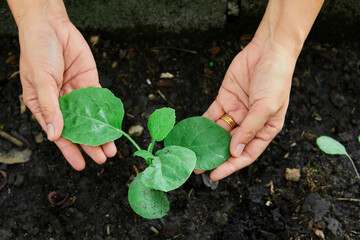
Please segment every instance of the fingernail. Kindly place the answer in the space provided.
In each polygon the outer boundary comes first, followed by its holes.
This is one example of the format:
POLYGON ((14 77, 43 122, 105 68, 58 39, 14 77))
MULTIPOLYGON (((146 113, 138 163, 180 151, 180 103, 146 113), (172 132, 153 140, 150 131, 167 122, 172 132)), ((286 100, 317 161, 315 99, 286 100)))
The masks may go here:
POLYGON ((245 144, 241 144, 237 145, 237 146, 235 150, 235 157, 240 157, 242 153, 245 146, 245 144))
POLYGON ((52 124, 48 124, 47 127, 47 137, 49 140, 53 137, 54 133, 54 128, 52 124))

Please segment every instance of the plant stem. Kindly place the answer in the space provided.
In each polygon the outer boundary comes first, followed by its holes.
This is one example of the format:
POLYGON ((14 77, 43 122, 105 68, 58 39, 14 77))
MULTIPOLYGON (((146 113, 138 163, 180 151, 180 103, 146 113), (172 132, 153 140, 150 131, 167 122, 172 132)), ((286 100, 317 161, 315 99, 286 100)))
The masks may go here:
POLYGON ((123 135, 135 146, 137 150, 142 150, 138 145, 130 136, 131 135, 129 135, 123 131, 121 130, 120 130, 123 135))
POLYGON ((358 178, 360 179, 360 176, 354 163, 351 157, 347 154, 346 155, 349 159, 351 162, 354 169, 356 173, 358 178))
POLYGON ((149 146, 147 151, 151 153, 153 152, 154 144, 155 144, 155 140, 153 138, 152 141, 149 146))
MULTIPOLYGON (((141 150, 142 150, 138 145, 130 136, 131 135, 129 135, 121 130, 120 130, 123 135, 136 147, 136 149, 140 151, 141 150)), ((151 160, 149 159, 144 159, 146 162, 149 167, 151 164, 151 160)))

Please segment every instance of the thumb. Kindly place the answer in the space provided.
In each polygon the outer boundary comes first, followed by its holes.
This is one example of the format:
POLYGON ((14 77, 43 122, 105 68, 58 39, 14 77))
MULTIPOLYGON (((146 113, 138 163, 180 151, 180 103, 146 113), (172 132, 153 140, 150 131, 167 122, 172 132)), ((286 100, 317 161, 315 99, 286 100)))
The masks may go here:
POLYGON ((269 119, 276 111, 274 107, 263 101, 257 101, 249 110, 249 111, 239 127, 235 130, 231 140, 230 147, 230 151, 232 156, 236 157, 240 157, 245 147, 251 140, 255 138, 257 132, 261 130, 269 119))
POLYGON ((58 89, 55 84, 49 83, 45 83, 43 84, 39 84, 36 90, 38 98, 38 102, 41 115, 43 119, 43 127, 47 134, 47 136, 50 141, 54 141, 58 139, 61 135, 63 127, 63 118, 60 110, 58 98, 59 98, 59 93, 58 89))

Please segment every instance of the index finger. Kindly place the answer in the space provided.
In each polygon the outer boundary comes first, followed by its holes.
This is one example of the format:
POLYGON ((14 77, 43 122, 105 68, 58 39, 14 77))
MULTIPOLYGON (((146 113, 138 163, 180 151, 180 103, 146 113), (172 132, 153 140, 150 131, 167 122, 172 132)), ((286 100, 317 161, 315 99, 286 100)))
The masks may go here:
POLYGON ((216 181, 222 179, 243 168, 246 167, 255 161, 259 157, 269 144, 276 135, 276 130, 273 130, 271 126, 265 125, 264 128, 259 131, 257 136, 254 138, 247 144, 239 157, 234 157, 232 156, 218 167, 211 172, 210 176, 211 180, 216 181), (272 131, 273 133, 270 138, 263 138, 264 133, 262 133, 266 131, 272 131), (270 127, 272 129, 266 129, 270 127))

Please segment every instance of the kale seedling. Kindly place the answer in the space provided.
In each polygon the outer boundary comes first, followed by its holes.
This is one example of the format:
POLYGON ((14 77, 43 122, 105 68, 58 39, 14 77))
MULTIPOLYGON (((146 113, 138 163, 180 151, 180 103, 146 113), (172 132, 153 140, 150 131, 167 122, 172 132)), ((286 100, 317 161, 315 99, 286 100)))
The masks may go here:
POLYGON ((162 217, 169 211, 169 202, 164 192, 173 190, 181 186, 190 176, 194 168, 204 170, 210 170, 217 167, 230 156, 229 147, 231 137, 224 129, 211 120, 204 117, 193 117, 180 121, 175 127, 175 111, 170 108, 161 108, 152 113, 148 120, 148 127, 152 140, 147 149, 143 150, 128 134, 121 129, 124 116, 124 108, 121 100, 113 95, 108 89, 89 87, 75 90, 59 99, 60 107, 64 120, 63 137, 75 143, 96 146, 112 141, 124 136, 134 145, 137 150, 133 155, 141 157, 145 160, 148 166, 144 171, 137 175, 129 187, 128 198, 130 205, 135 212, 144 218, 153 219, 162 217), (153 149, 155 142, 164 140, 165 147, 153 154, 153 149))
MULTIPOLYGON (((360 176, 354 163, 352 159, 347 152, 345 148, 341 143, 330 137, 326 136, 321 136, 317 138, 316 142, 320 149, 324 152, 328 154, 335 155, 343 155, 347 156, 351 163, 355 171, 358 178, 360 179, 360 176)), ((360 134, 358 138, 358 139, 360 143, 360 134)))

